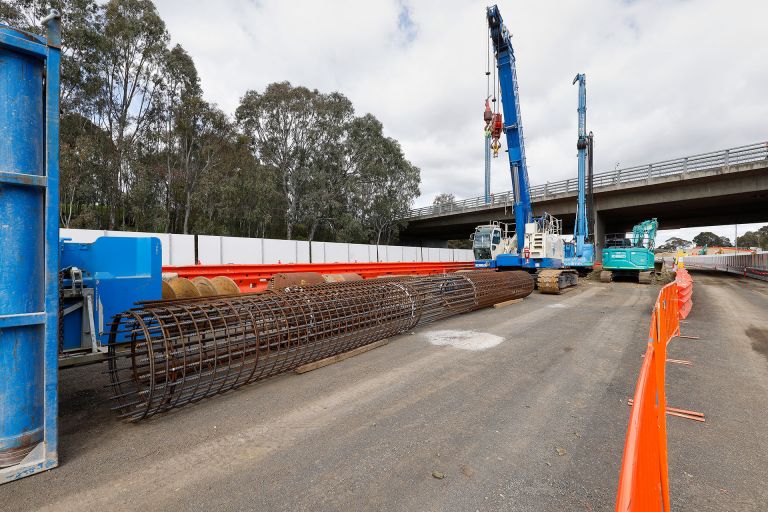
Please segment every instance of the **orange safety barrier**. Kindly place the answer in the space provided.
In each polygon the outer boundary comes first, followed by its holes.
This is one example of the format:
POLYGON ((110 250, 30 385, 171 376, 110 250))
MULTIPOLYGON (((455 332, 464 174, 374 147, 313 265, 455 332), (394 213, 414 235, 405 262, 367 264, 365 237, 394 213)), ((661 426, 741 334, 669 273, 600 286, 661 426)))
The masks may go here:
POLYGON ((679 268, 676 273, 675 283, 677 283, 679 307, 678 306, 680 319, 685 319, 688 315, 692 307, 692 299, 693 285, 692 280, 688 272, 683 268, 679 268))
POLYGON ((616 503, 616 512, 639 511, 670 511, 670 506, 667 455, 665 377, 666 347, 670 340, 679 334, 678 285, 676 281, 662 287, 653 310, 647 348, 636 386, 625 443, 616 503))
POLYGON ((237 264, 215 265, 173 266, 163 266, 163 273, 176 273, 180 277, 191 279, 198 276, 210 278, 221 276, 226 276, 232 279, 238 286, 242 292, 253 292, 265 290, 272 276, 278 273, 315 272, 323 274, 332 274, 355 273, 366 279, 390 275, 419 275, 438 274, 463 270, 469 270, 474 268, 474 262, 399 262, 395 263, 326 263, 304 264, 259 264, 249 265, 237 264))

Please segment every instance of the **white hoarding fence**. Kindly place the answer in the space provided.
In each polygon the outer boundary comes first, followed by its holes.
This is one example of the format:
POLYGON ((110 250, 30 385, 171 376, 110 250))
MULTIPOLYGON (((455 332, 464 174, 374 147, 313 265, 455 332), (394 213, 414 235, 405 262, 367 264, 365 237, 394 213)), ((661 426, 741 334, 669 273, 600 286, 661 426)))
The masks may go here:
POLYGON ((72 229, 60 228, 60 237, 83 243, 90 243, 102 236, 137 237, 156 237, 161 241, 163 265, 181 266, 194 265, 197 261, 204 265, 239 264, 343 263, 408 262, 473 262, 472 250, 403 246, 356 244, 219 236, 96 230, 72 229))

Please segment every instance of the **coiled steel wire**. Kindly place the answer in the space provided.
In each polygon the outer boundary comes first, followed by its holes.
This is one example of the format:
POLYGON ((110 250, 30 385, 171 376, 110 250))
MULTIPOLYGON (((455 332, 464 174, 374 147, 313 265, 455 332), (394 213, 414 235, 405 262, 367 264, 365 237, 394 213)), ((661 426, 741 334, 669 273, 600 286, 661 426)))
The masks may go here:
POLYGON ((533 289, 533 278, 525 272, 499 272, 480 271, 439 275, 395 277, 292 287, 279 292, 208 297, 204 299, 151 302, 117 316, 111 328, 109 371, 115 407, 126 420, 135 421, 296 368, 301 365, 353 349, 409 330, 418 325, 488 306, 501 301, 527 296, 533 289))

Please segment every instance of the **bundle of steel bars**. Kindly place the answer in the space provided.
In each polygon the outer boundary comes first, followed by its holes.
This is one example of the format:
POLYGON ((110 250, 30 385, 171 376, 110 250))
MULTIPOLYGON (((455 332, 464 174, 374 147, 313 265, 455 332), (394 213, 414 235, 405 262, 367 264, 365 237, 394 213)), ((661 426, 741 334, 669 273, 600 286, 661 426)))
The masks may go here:
POLYGON ((126 420, 135 421, 296 368, 303 364, 348 351, 409 330, 418 325, 528 295, 533 291, 533 278, 525 272, 501 272, 479 271, 427 276, 408 276, 310 285, 273 292, 148 303, 117 316, 111 330, 109 369, 115 407, 126 420))

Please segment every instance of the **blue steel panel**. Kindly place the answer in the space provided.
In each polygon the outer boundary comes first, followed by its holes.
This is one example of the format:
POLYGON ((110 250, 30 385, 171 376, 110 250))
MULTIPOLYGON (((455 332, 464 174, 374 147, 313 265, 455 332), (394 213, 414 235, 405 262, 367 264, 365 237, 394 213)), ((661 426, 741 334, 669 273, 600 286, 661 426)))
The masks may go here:
MULTIPOLYGON (((162 252, 160 240, 153 237, 138 238, 108 237, 100 237, 92 243, 61 242, 61 268, 77 267, 83 271, 83 282, 85 286, 95 290, 96 325, 102 344, 107 345, 109 332, 107 324, 115 315, 132 308, 137 301, 158 300, 162 298, 162 252)), ((64 349, 80 347, 79 336, 73 338, 72 334, 65 336, 64 349)), ((64 286, 68 286, 69 281, 65 279, 64 286)))
POLYGON ((530 258, 527 260, 523 259, 522 267, 525 269, 553 269, 564 268, 563 260, 559 259, 551 258, 542 258, 536 259, 530 258))
MULTIPOLYGON (((0 316, 43 312, 45 308, 45 236, 44 223, 45 189, 13 184, 0 184, 0 267, 3 273, 0 282, 0 316)), ((0 468, 16 464, 43 439, 44 419, 44 324, 3 328, 0 338, 0 468)), ((2 68, 0 75, 0 169, 9 173, 45 175, 43 142, 44 120, 43 62, 39 59, 4 47, 0 49, 2 68)), ((0 33, 15 36, 15 32, 0 28, 0 33)))
POLYGON ((47 19, 49 47, 38 37, 0 25, 0 169, 6 178, 15 173, 18 177, 0 183, 0 313, 17 326, 0 326, 0 483, 16 479, 56 465, 58 271, 58 136, 59 54, 60 32, 58 14, 47 19), (45 323, 21 325, 20 318, 39 318, 43 315, 45 323))
POLYGON ((512 254, 502 254, 497 256, 496 261, 496 267, 501 269, 505 268, 509 269, 511 268, 520 269, 523 265, 524 258, 520 256, 512 254))
POLYGON ((58 362, 59 264, 59 247, 58 242, 59 222, 59 116, 61 23, 58 11, 52 11, 46 24, 48 51, 46 62, 46 129, 45 140, 47 185, 46 190, 46 213, 45 228, 46 246, 45 261, 47 330, 45 341, 45 433, 45 452, 40 460, 35 461, 31 469, 36 472, 49 469, 58 465, 58 362))

